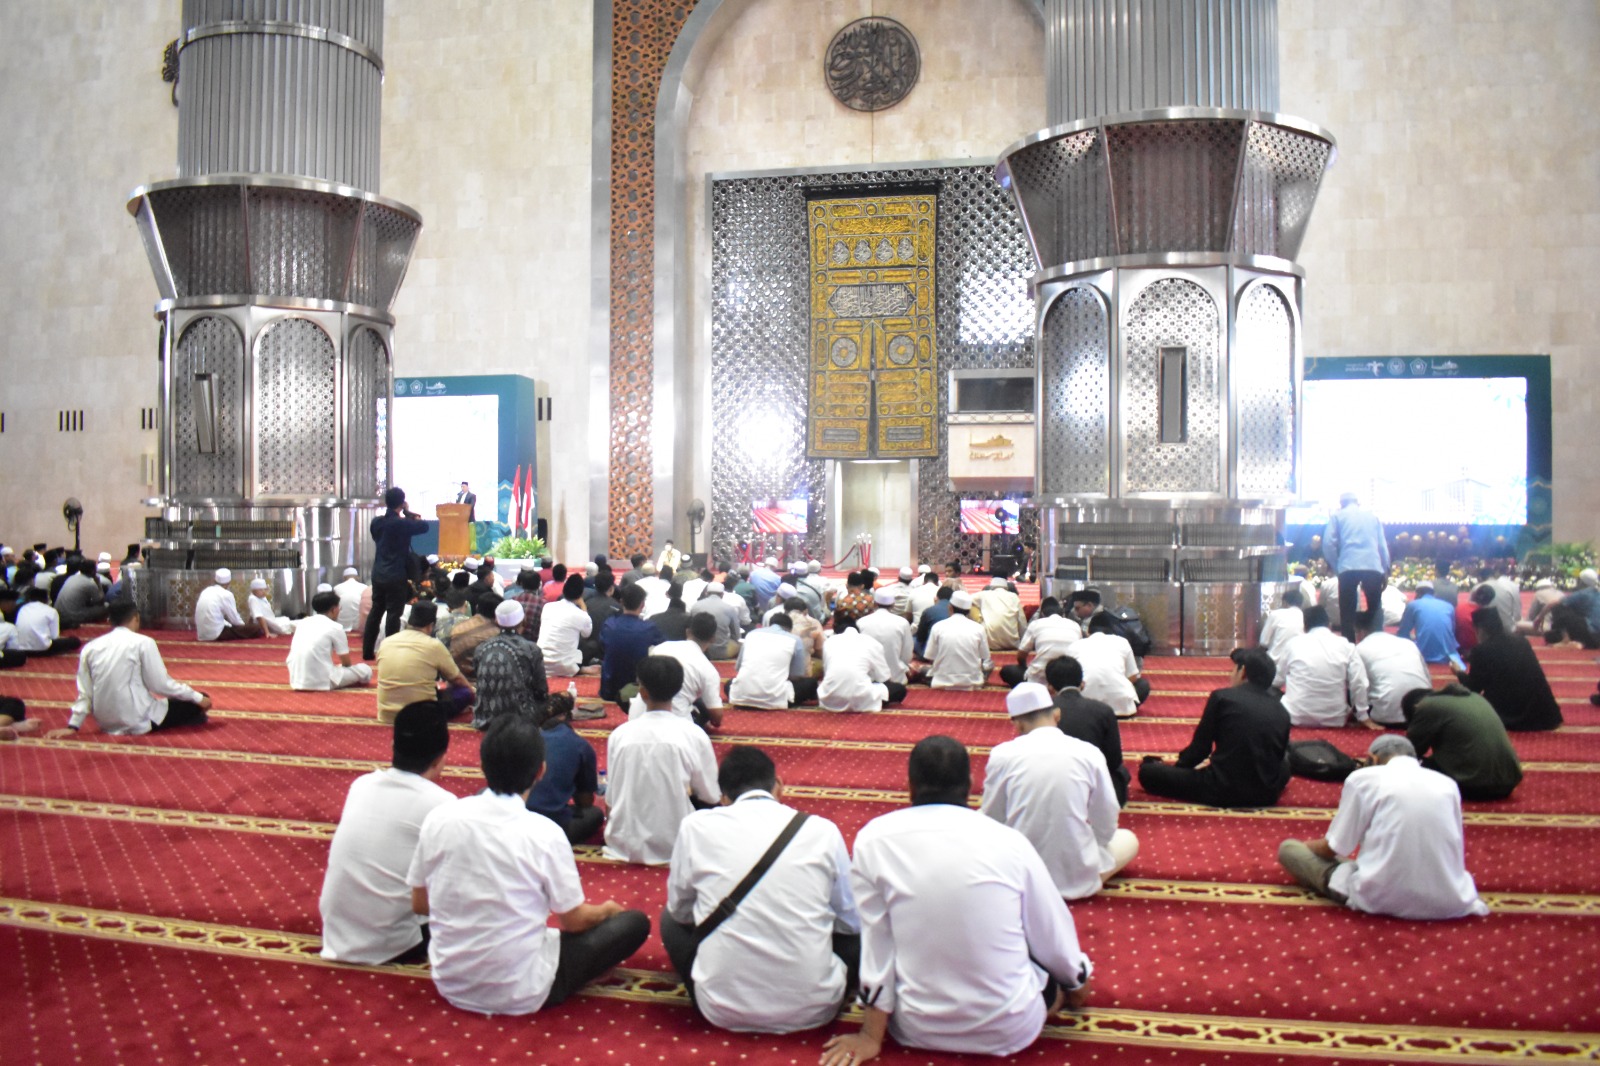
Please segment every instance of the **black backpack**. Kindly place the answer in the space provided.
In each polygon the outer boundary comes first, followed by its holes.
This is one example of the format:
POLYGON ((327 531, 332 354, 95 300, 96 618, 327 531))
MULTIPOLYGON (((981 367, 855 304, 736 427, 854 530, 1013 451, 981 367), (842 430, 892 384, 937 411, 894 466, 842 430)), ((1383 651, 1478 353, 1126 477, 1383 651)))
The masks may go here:
POLYGON ((1341 782, 1362 765, 1357 760, 1341 751, 1330 742, 1321 738, 1291 742, 1288 746, 1288 758, 1291 772, 1295 775, 1321 781, 1341 782))
POLYGON ((1142 659, 1151 652, 1152 640, 1138 613, 1130 607, 1120 607, 1105 611, 1112 621, 1112 632, 1128 641, 1135 656, 1142 659))

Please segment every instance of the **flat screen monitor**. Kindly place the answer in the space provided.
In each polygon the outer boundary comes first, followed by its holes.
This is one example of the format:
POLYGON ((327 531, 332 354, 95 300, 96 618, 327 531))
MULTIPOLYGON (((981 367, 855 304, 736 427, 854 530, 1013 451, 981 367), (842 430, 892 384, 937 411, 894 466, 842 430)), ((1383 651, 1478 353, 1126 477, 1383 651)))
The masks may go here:
POLYGON ((966 534, 985 534, 1015 536, 1020 532, 1017 503, 1010 500, 963 499, 960 503, 960 517, 959 532, 966 534))
POLYGON ((798 498, 757 500, 753 505, 753 528, 756 533, 783 535, 792 534, 806 534, 808 530, 808 502, 805 497, 798 498))

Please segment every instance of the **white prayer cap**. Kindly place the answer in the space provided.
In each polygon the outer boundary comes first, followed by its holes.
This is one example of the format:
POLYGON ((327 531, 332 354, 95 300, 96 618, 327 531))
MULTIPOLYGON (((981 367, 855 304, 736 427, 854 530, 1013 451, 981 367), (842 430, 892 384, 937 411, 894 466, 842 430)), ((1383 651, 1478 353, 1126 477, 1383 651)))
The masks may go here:
POLYGON ((333 586, 327 582, 323 582, 318 584, 315 591, 320 594, 320 593, 333 591, 333 586))
POLYGON ((225 585, 231 582, 232 576, 231 571, 226 568, 219 568, 214 573, 214 579, 217 584, 225 585))
POLYGON ((898 577, 903 581, 909 581, 915 576, 913 571, 908 567, 901 567, 898 572, 898 577))
POLYGON ((470 571, 476 572, 481 565, 480 560, 475 557, 467 557, 463 564, 464 568, 470 571))
POLYGON ((437 564, 439 561, 439 556, 436 554, 430 554, 426 557, 426 561, 431 565, 437 564))
POLYGON ((511 628, 519 626, 524 622, 525 612, 521 603, 514 599, 508 599, 499 604, 495 610, 495 620, 501 628, 511 628))
POLYGON ((886 587, 877 589, 874 594, 874 599, 875 603, 881 606, 892 606, 895 601, 895 593, 890 589, 886 587))
POLYGON ((785 600, 793 596, 797 595, 797 590, 794 585, 784 582, 777 588, 777 595, 779 599, 785 600))
POLYGON ((647 561, 641 565, 640 570, 643 575, 648 576, 655 576, 658 572, 655 564, 647 561))
POLYGON ((250 581, 250 589, 253 591, 264 590, 268 590, 268 583, 263 579, 257 578, 250 581))
POLYGON ((720 581, 716 581, 709 584, 707 587, 709 591, 721 594, 726 592, 726 588, 724 583, 720 581))
POLYGON ((65 574, 68 572, 68 566, 64 563, 58 565, 54 568, 53 572, 58 575, 65 574))
POLYGON ((14 549, 9 546, 0 546, 0 555, 5 555, 10 556, 15 554, 14 549))
POLYGON ((917 573, 922 574, 926 574, 931 572, 931 567, 927 564, 920 564, 917 568, 917 573))
POLYGON ((1554 581, 1548 578, 1542 578, 1537 581, 1534 586, 1534 589, 1537 590, 1554 587, 1554 581))
POLYGON ((776 557, 768 556, 764 561, 764 565, 769 568, 777 567, 777 561, 776 557))
POLYGON ((992 577, 989 583, 989 588, 1004 587, 1006 584, 1006 580, 1001 577, 992 577))
MULTIPOLYGON (((585 576, 596 576, 598 573, 598 564, 590 560, 585 566, 585 576)), ((531 569, 526 560, 524 562, 523 569, 531 569)))
POLYGON ((797 560, 789 565, 789 572, 792 574, 802 574, 806 572, 807 566, 804 562, 797 560))
POLYGON ((109 573, 111 569, 111 563, 105 559, 96 564, 97 571, 105 573, 109 573))
POLYGON ((1431 592, 1433 591, 1435 587, 1433 582, 1429 580, 1418 581, 1415 587, 1416 591, 1420 592, 1425 590, 1431 592))
POLYGON ((525 558, 520 561, 520 569, 524 571, 536 570, 539 569, 538 560, 531 558, 525 558))
POLYGON ((1022 682, 1016 686, 1007 694, 1006 701, 1008 715, 1013 718, 1053 707, 1053 701, 1045 685, 1035 682, 1022 682))
POLYGON ((950 604, 952 609, 963 610, 968 610, 973 606, 973 602, 971 594, 962 589, 954 592, 951 597, 950 604))
POLYGON ((100 552, 97 557, 97 562, 104 562, 108 563, 112 561, 112 555, 108 552, 100 552))
POLYGON ((814 559, 809 561, 806 565, 807 572, 811 574, 816 574, 820 573, 821 567, 820 561, 814 559))
POLYGON ((1600 574, 1597 574, 1596 570, 1591 568, 1585 568, 1578 573, 1578 578, 1581 583, 1588 586, 1595 586, 1600 585, 1600 574))
POLYGON ((342 572, 342 576, 347 577, 351 577, 358 576, 359 572, 358 569, 352 566, 346 566, 342 572))

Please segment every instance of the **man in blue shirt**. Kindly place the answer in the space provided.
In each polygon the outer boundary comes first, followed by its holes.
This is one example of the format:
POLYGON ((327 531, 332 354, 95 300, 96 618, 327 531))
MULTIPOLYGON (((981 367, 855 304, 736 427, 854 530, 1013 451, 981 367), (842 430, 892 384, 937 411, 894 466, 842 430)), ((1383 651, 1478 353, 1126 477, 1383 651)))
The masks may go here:
POLYGON ((535 783, 526 800, 527 809, 550 819, 562 827, 571 843, 586 842, 599 831, 605 816, 593 802, 598 789, 597 756, 590 742, 576 733, 572 727, 573 700, 567 692, 557 692, 551 695, 541 729, 545 747, 544 772, 535 783))
POLYGON ((782 580, 776 571, 777 561, 776 557, 767 557, 763 564, 752 569, 748 577, 749 583, 753 586, 756 601, 752 606, 752 610, 765 610, 769 605, 771 600, 782 580))
POLYGON ((617 702, 625 714, 636 689, 636 663, 650 653, 650 649, 666 640, 665 636, 654 622, 642 618, 642 611, 648 596, 646 589, 634 582, 622 589, 620 596, 622 612, 606 619, 599 630, 602 653, 600 695, 602 699, 617 702))
POLYGON ((1556 643, 1566 640, 1576 642, 1591 650, 1600 647, 1600 577, 1594 569, 1585 569, 1579 573, 1579 588, 1564 596, 1549 612, 1550 620, 1547 642, 1556 643))
POLYGON ((1457 660, 1459 650, 1455 632, 1455 609, 1434 595, 1434 585, 1424 580, 1417 585, 1414 598, 1405 608, 1400 621, 1397 636, 1414 640, 1427 663, 1444 663, 1457 660))
POLYGON ((390 487, 385 494, 386 513, 373 519, 369 530, 377 546, 371 580, 371 606, 363 636, 363 658, 368 661, 375 659, 377 638, 381 621, 387 616, 385 636, 393 636, 399 628, 402 610, 410 599, 409 566, 412 537, 427 532, 427 523, 417 514, 406 509, 405 492, 397 487, 390 487))
POLYGON ((1381 597, 1390 567, 1390 559, 1384 528, 1376 516, 1361 508, 1356 493, 1343 493, 1340 499, 1340 510, 1331 517, 1324 530, 1322 548, 1325 559, 1338 575, 1340 629, 1347 640, 1354 640, 1355 618, 1358 612, 1357 589, 1364 595, 1366 610, 1381 610, 1381 597))

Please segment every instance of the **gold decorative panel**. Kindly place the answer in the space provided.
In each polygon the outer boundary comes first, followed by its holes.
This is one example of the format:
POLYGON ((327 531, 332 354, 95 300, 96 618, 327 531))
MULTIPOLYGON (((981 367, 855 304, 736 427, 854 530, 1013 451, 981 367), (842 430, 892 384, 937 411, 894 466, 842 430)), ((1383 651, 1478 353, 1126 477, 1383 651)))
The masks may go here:
POLYGON ((937 196, 931 192, 811 200, 808 205, 811 260, 810 299, 811 323, 807 457, 845 459, 934 457, 938 454, 938 385, 935 336, 935 245, 937 196))

